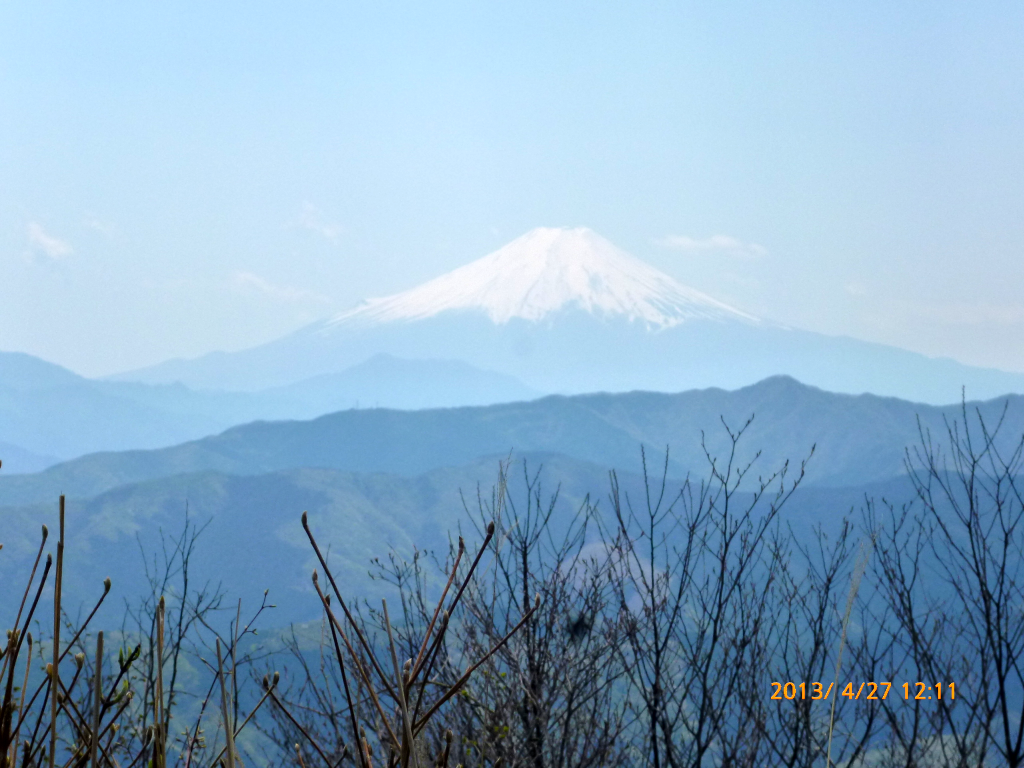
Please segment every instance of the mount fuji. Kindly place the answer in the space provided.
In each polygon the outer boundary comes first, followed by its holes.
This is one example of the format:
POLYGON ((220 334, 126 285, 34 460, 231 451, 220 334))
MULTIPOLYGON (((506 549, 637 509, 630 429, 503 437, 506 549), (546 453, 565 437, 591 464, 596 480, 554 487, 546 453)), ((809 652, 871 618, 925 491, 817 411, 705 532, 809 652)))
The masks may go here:
MULTIPOLYGON (((214 353, 192 360, 173 360, 114 378, 155 384, 178 382, 194 388, 248 391, 287 386, 311 377, 337 373, 382 354, 405 360, 457 361, 501 375, 512 376, 539 393, 648 390, 673 392, 706 387, 738 388, 780 373, 833 392, 886 394, 929 404, 959 401, 962 385, 971 399, 1024 391, 1024 375, 966 366, 947 359, 936 359, 888 346, 787 328, 755 317, 678 282, 586 228, 537 228, 488 255, 402 293, 375 299, 269 343, 235 353, 214 353)), ((416 388, 414 376, 404 384, 416 388)))
POLYGON ((621 250, 589 229, 537 228, 524 235, 495 252, 408 291, 380 299, 374 299, 327 322, 329 329, 427 319, 449 312, 475 312, 485 314, 494 325, 504 325, 515 319, 536 322, 571 306, 593 315, 637 321, 651 328, 667 328, 692 319, 756 319, 686 286, 621 250))

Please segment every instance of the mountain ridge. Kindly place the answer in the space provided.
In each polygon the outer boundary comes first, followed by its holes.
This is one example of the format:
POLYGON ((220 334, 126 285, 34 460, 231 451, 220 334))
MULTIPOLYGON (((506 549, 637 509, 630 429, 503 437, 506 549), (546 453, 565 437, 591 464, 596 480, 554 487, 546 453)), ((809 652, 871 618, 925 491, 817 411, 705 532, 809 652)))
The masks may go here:
MULTIPOLYGON (((157 450, 92 454, 33 475, 0 477, 0 504, 35 503, 66 493, 78 497, 95 495, 116 486, 176 474, 209 470, 244 476, 308 466, 409 476, 511 451, 556 453, 611 468, 637 470, 641 444, 652 457, 670 447, 669 470, 681 477, 706 463, 705 447, 712 455, 727 456, 731 446, 726 427, 736 432, 753 416, 739 447, 736 461, 749 461, 761 451, 760 466, 777 466, 789 460, 793 473, 816 445, 815 455, 808 465, 807 484, 837 486, 885 480, 902 472, 905 447, 919 443, 918 416, 923 426, 940 434, 946 419, 959 418, 961 405, 934 407, 870 395, 853 396, 826 392, 785 377, 777 377, 731 392, 715 388, 672 394, 644 392, 545 397, 534 401, 487 406, 407 411, 368 409, 342 411, 307 421, 256 422, 228 429, 221 434, 157 450)), ((1024 396, 1012 396, 973 404, 994 425, 1005 403, 1009 409, 1003 435, 1024 433, 1024 396)))
POLYGON ((194 390, 179 383, 159 384, 88 379, 58 365, 21 353, 0 352, 0 457, 7 472, 33 472, 59 461, 94 452, 169 446, 223 431, 231 426, 260 419, 309 418, 361 404, 416 408, 526 400, 540 395, 510 376, 479 369, 459 361, 431 360, 404 360, 380 354, 348 369, 298 382, 278 389, 247 393, 194 390))

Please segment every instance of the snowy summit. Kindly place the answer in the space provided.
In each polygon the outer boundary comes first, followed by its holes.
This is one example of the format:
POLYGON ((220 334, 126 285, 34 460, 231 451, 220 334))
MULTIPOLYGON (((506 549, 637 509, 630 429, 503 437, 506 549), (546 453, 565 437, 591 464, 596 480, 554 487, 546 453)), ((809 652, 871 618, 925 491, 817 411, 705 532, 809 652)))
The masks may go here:
POLYGON ((669 327, 694 318, 730 318, 751 321, 756 319, 683 284, 623 251, 588 228, 536 228, 489 255, 414 288, 388 297, 368 300, 356 308, 335 316, 328 324, 373 324, 424 319, 452 310, 482 311, 497 325, 515 318, 536 322, 555 311, 575 307, 592 314, 623 317, 657 327, 669 327))

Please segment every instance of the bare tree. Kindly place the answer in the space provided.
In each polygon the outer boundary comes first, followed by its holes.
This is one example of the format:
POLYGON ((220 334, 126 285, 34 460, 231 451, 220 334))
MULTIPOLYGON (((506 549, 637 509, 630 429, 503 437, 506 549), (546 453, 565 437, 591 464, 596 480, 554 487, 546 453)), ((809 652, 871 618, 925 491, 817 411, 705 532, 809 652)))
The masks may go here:
POLYGON ((803 463, 796 479, 788 479, 788 464, 764 478, 749 476, 755 460, 741 465, 737 447, 750 419, 737 431, 722 422, 731 441, 730 453, 722 461, 705 450, 709 476, 698 481, 687 476, 678 492, 667 494, 668 452, 659 481, 651 479, 643 453, 645 495, 639 506, 621 492, 616 473, 611 474, 612 525, 604 531, 616 568, 614 587, 625 630, 625 642, 618 646, 641 719, 637 743, 640 761, 671 768, 709 764, 754 765, 764 750, 764 714, 750 708, 767 694, 768 631, 778 618, 769 612, 771 590, 779 574, 779 564, 768 545, 778 513, 803 478, 803 463))
POLYGON ((764 717, 764 738, 768 748, 763 764, 808 768, 828 762, 850 766, 863 762, 878 732, 882 698, 890 689, 869 684, 862 697, 843 696, 844 681, 858 675, 866 682, 890 679, 879 672, 890 648, 874 625, 865 602, 857 601, 854 629, 848 636, 842 599, 855 600, 858 592, 852 545, 853 526, 846 517, 831 538, 820 524, 814 528, 812 543, 801 543, 790 527, 788 536, 773 540, 773 555, 780 567, 771 597, 774 619, 767 634, 769 651, 766 655, 772 678, 770 695, 757 696, 747 717, 756 720, 764 717), (848 662, 834 679, 842 647, 848 662))
MULTIPOLYGON (((185 655, 196 655, 199 649, 198 634, 213 613, 223 608, 224 592, 209 581, 196 588, 193 561, 198 543, 209 522, 198 526, 192 521, 186 504, 182 530, 176 535, 168 535, 160 528, 158 550, 148 553, 141 540, 137 540, 148 591, 133 602, 126 600, 121 630, 122 637, 136 639, 140 647, 139 677, 136 689, 138 700, 133 710, 132 736, 140 742, 153 739, 152 734, 157 730, 167 739, 170 735, 170 720, 178 705, 180 668, 185 655), (153 722, 159 711, 160 723, 153 722), (164 698, 157 702, 161 690, 164 698)), ((184 743, 188 734, 181 734, 184 743)))
MULTIPOLYGON (((419 682, 411 686, 410 708, 416 723, 437 695, 449 696, 442 722, 427 725, 419 735, 421 763, 454 733, 446 754, 453 764, 519 766, 591 766, 624 764, 628 745, 623 739, 628 704, 616 687, 621 675, 616 653, 617 611, 608 611, 608 568, 600 542, 587 543, 587 525, 593 510, 586 500, 569 521, 555 521, 559 493, 544 494, 541 471, 522 466, 523 492, 510 491, 505 463, 489 499, 479 493, 471 516, 488 545, 478 551, 467 571, 461 536, 436 571, 422 552, 374 560, 376 576, 394 586, 401 611, 390 617, 368 603, 353 618, 367 646, 360 651, 356 639, 344 644, 347 668, 373 669, 372 655, 387 657, 392 641, 397 658, 417 659, 437 617, 437 599, 431 596, 436 573, 445 588, 460 583, 453 609, 445 615, 443 639, 436 644, 419 682), (473 659, 480 659, 470 680, 462 672, 473 659), (509 628, 522 616, 514 634, 509 628)), ((274 708, 273 733, 290 738, 303 729, 321 744, 332 744, 351 727, 345 724, 351 710, 372 743, 385 755, 398 755, 389 745, 389 722, 400 722, 400 711, 386 718, 367 681, 350 674, 348 694, 338 666, 329 664, 327 655, 296 638, 290 642, 292 671, 283 680, 281 697, 288 709, 274 708)), ((325 621, 320 648, 332 644, 325 621)))
POLYGON ((517 613, 535 591, 541 596, 541 608, 503 650, 494 656, 475 687, 457 702, 452 715, 471 739, 466 739, 457 755, 466 764, 496 764, 537 768, 623 764, 628 756, 623 738, 629 714, 621 691, 622 667, 615 649, 619 641, 618 619, 610 589, 610 563, 599 540, 588 541, 587 531, 595 511, 586 498, 570 520, 555 520, 560 491, 544 494, 541 467, 532 473, 525 461, 521 463, 523 491, 512 493, 503 473, 490 500, 477 496, 477 519, 494 518, 497 526, 493 559, 478 586, 467 594, 455 655, 474 654, 498 638, 504 615, 517 613))
POLYGON ((994 753, 1002 764, 1016 768, 1024 763, 1024 721, 1019 714, 1024 697, 1024 591, 1022 553, 1024 503, 1021 472, 1024 461, 1024 436, 1012 442, 999 435, 1004 429, 1008 403, 994 424, 988 423, 978 408, 971 414, 963 401, 959 420, 946 420, 943 440, 937 440, 919 423, 920 444, 907 451, 906 465, 916 500, 899 508, 884 501, 887 517, 871 508, 871 523, 881 532, 876 547, 881 582, 897 630, 894 634, 905 659, 901 670, 909 684, 905 697, 913 703, 913 709, 888 718, 905 765, 984 766, 994 753))
POLYGON ((461 656, 455 664, 447 645, 452 618, 461 608, 461 600, 470 592, 480 561, 495 533, 495 523, 488 523, 483 542, 467 568, 462 560, 467 551, 461 536, 442 591, 431 612, 407 610, 393 622, 385 601, 366 618, 348 606, 303 513, 303 525, 329 584, 330 593, 321 588, 317 570, 311 579, 323 606, 339 675, 310 674, 310 665, 299 663, 302 679, 285 683, 279 696, 267 683, 267 694, 273 703, 270 724, 263 729, 275 737, 300 732, 304 741, 295 743, 296 757, 304 766, 303 743, 331 768, 347 758, 366 768, 371 768, 375 751, 389 768, 427 765, 433 752, 435 765, 446 766, 453 755, 452 729, 441 729, 435 716, 450 713, 458 699, 466 696, 470 682, 534 616, 541 602, 538 594, 516 619, 507 615, 503 634, 476 657, 461 656), (321 744, 347 730, 351 738, 332 756, 321 744))
MULTIPOLYGON (((177 743, 167 737, 173 715, 182 713, 179 672, 186 659, 201 660, 203 632, 219 602, 219 592, 206 587, 196 590, 190 582, 193 555, 201 532, 186 518, 181 534, 170 538, 161 533, 162 548, 144 570, 150 591, 135 605, 126 605, 121 631, 106 634, 89 630, 112 586, 109 578, 104 582, 102 595, 84 620, 71 620, 62 601, 64 538, 64 500, 61 496, 56 569, 50 556, 34 584, 48 534, 47 527, 17 615, 25 624, 10 631, 7 648, 0 655, 0 676, 6 683, 0 715, 0 765, 11 768, 20 761, 23 768, 84 768, 88 764, 96 768, 152 764, 153 768, 165 768, 169 761, 188 766, 202 750, 202 738, 186 731, 177 743), (54 631, 38 630, 35 644, 27 629, 49 577, 53 587, 54 631), (46 672, 42 680, 30 673, 33 649, 46 672), (25 669, 19 687, 14 685, 15 669, 25 669)), ((229 646, 232 679, 236 668, 246 663, 245 656, 236 653, 237 641, 249 628, 241 630, 232 625, 233 643, 229 646)), ((191 679, 194 708, 204 710, 213 686, 200 706, 197 680, 191 679)), ((226 675, 220 665, 210 673, 215 680, 226 675)))

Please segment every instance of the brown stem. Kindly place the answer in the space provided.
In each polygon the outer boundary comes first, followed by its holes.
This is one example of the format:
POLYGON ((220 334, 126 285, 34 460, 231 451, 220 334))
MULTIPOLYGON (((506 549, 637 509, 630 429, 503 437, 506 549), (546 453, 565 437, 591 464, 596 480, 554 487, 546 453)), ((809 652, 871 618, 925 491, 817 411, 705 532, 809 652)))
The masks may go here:
POLYGON ((53 658, 51 676, 51 722, 49 768, 55 768, 55 758, 57 739, 57 730, 56 725, 58 704, 57 699, 59 687, 59 663, 61 600, 65 518, 65 497, 63 493, 59 498, 59 536, 57 548, 57 557, 54 593, 54 613, 53 658))
MULTIPOLYGON (((237 737, 263 704, 269 697, 269 688, 254 708, 234 732, 234 736, 237 740, 237 737)), ((217 765, 226 752, 227 748, 225 745, 212 763, 212 765, 217 765)), ((276 685, 276 681, 270 684, 271 688, 276 685)))
POLYGON ((506 644, 513 634, 518 631, 539 607, 540 603, 539 595, 537 595, 533 606, 510 631, 479 660, 469 668, 459 679, 428 711, 413 727, 414 734, 418 734, 437 710, 460 690, 474 671, 497 651, 506 644))
POLYGON ((346 672, 344 658, 338 640, 338 632, 328 603, 327 609, 332 636, 333 644, 341 673, 344 691, 349 710, 349 715, 353 733, 353 741, 357 746, 356 753, 359 757, 360 764, 365 768, 369 768, 368 765, 363 764, 363 753, 362 749, 358 747, 359 743, 359 736, 354 705, 352 700, 346 672))
POLYGON ((434 645, 425 670, 423 682, 420 687, 416 703, 413 710, 413 720, 415 721, 419 711, 426 688, 429 683, 430 675, 439 653, 445 635, 449 624, 449 615, 446 610, 442 616, 442 623, 438 635, 438 640, 434 645))
POLYGON ((90 753, 90 763, 93 768, 99 768, 97 761, 97 750, 99 739, 99 730, 101 710, 103 697, 102 674, 103 646, 103 632, 99 631, 97 635, 97 647, 94 674, 94 693, 95 697, 93 714, 90 753))
POLYGON ((382 604, 390 651, 394 667, 399 695, 398 704, 402 720, 404 737, 399 747, 401 764, 407 765, 411 754, 414 767, 419 768, 418 757, 415 750, 407 698, 402 671, 399 666, 398 658, 386 601, 382 598, 382 604))
MULTIPOLYGON (((60 703, 60 708, 66 714, 72 725, 79 734, 83 743, 89 739, 85 738, 91 733, 85 717, 78 709, 71 698, 69 689, 61 686, 63 692, 64 698, 60 703)), ((113 764, 110 757, 104 750, 101 744, 99 750, 107 761, 113 764)), ((74 758, 69 762, 74 762, 74 758)))
POLYGON ((341 635, 352 657, 356 667, 366 685, 372 700, 389 734, 397 745, 398 740, 392 729, 380 703, 368 674, 356 655, 352 646, 330 607, 325 595, 320 588, 314 571, 313 584, 325 607, 330 621, 341 635))
MULTIPOLYGON (((75 644, 86 629, 105 599, 110 590, 111 583, 108 577, 104 582, 105 589, 103 594, 81 626, 65 647, 64 651, 60 653, 59 661, 63 661, 65 656, 71 651, 75 644)), ((38 695, 42 692, 50 688, 48 677, 40 683, 29 702, 28 709, 31 710, 38 695)), ((50 566, 51 559, 48 555, 46 570, 44 574, 43 582, 50 566)), ((28 619, 30 619, 35 610, 34 606, 29 614, 28 619)), ((43 705, 45 709, 45 698, 43 705)))
POLYGON ((32 646, 32 638, 31 633, 28 633, 27 642, 27 649, 24 680, 22 688, 19 709, 19 717, 18 724, 15 730, 13 742, 13 753, 11 761, 11 768, 16 768, 17 764, 18 751, 17 747, 19 742, 21 725, 24 719, 24 706, 31 664, 32 646))
POLYGON ((465 544, 463 539, 460 535, 457 555, 454 561, 450 575, 435 608, 433 615, 424 635, 423 641, 413 665, 413 673, 410 678, 410 685, 415 679, 416 675, 419 670, 433 629, 437 619, 443 607, 444 600, 456 576, 457 570, 465 549, 465 544))
MULTIPOLYGON (((48 535, 48 529, 44 524, 42 527, 42 538, 39 549, 32 568, 29 579, 26 584, 26 588, 19 607, 14 624, 15 629, 19 626, 22 613, 29 594, 48 535)), ((7 665, 8 661, 13 665, 14 661, 5 656, 3 665, 0 669, 0 677, 2 677, 7 665)), ((48 556, 47 563, 47 571, 49 567, 50 559, 48 556)), ((45 573, 42 581, 45 582, 45 573)), ((30 611, 29 619, 32 617, 30 611)), ((40 592, 42 587, 41 583, 40 592)))
POLYGON ((235 768, 236 764, 235 744, 233 736, 234 732, 230 717, 226 683, 223 667, 220 639, 217 637, 216 644, 218 674, 221 691, 221 702, 222 714, 225 732, 228 768, 235 768))
POLYGON ((386 676, 378 664, 371 648, 356 623, 343 598, 332 574, 309 527, 307 513, 303 511, 302 520, 302 525, 309 539, 339 602, 358 639, 363 646, 371 663, 378 674, 385 688, 391 697, 397 699, 397 694, 391 687, 386 676))
MULTIPOLYGON (((495 525, 492 520, 488 525, 486 532, 485 538, 465 578, 462 582, 456 594, 448 608, 448 614, 451 615, 458 603, 465 589, 469 583, 489 543, 493 537, 495 529, 495 525)), ((440 642, 441 636, 439 635, 435 637, 431 651, 432 653, 436 649, 440 642)), ((414 669, 412 676, 413 680, 418 675, 419 669, 418 667, 414 669)))
POLYGON ((287 708, 282 703, 271 690, 268 692, 273 702, 277 705, 290 721, 300 732, 319 754, 328 768, 332 767, 332 762, 302 725, 295 719, 287 708))

